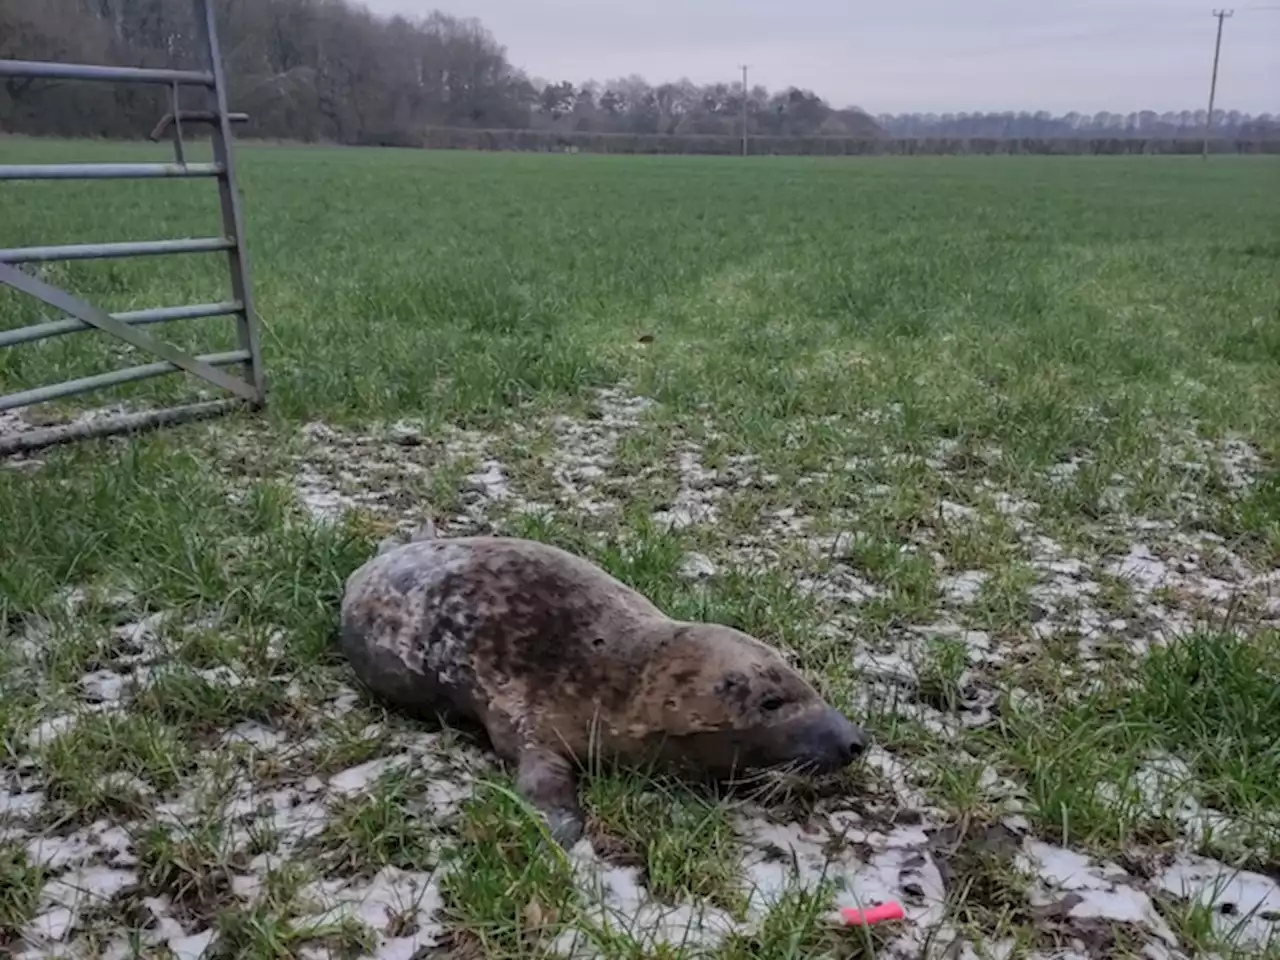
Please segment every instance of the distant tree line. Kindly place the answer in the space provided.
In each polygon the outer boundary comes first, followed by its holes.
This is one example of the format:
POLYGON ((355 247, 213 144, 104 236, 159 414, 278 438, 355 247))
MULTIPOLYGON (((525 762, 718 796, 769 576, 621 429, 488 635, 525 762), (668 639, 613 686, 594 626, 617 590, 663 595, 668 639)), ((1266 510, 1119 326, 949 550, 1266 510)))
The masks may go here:
MULTIPOLYGON (((1200 154, 1202 139, 1123 137, 998 138, 789 136, 751 136, 748 146, 751 155, 857 156, 935 156, 955 154, 1004 155, 1142 155, 1200 154)), ((673 135, 563 132, 535 129, 507 129, 491 130, 450 127, 425 129, 415 145, 432 149, 462 149, 498 151, 722 155, 739 153, 742 148, 741 137, 717 135, 673 135)), ((1280 137, 1268 140, 1210 139, 1209 150, 1216 154, 1280 154, 1280 137)))
MULTIPOLYGON (((1057 118, 1046 112, 961 113, 880 115, 875 120, 889 136, 913 138, 1118 138, 1170 139, 1203 137, 1206 128, 1207 110, 1158 113, 1145 111, 1123 114, 1104 111, 1091 115, 1072 112, 1057 118)), ((1215 109, 1211 136, 1227 139, 1254 140, 1280 137, 1280 117, 1269 113, 1253 116, 1236 110, 1222 111, 1215 109)))
MULTIPOLYGON (((360 144, 462 146, 478 139, 465 131, 505 131, 536 149, 631 144, 642 152, 728 152, 738 149, 744 104, 740 83, 698 84, 685 80, 654 85, 636 75, 604 82, 548 82, 532 78, 509 61, 505 50, 477 20, 435 12, 419 18, 379 17, 344 0, 219 0, 216 7, 233 108, 250 113, 244 136, 360 144), (660 149, 648 143, 655 138, 668 138, 660 149)), ((864 153, 848 143, 870 139, 986 139, 1137 138, 1164 141, 1201 134, 1205 112, 1077 115, 1055 118, 1044 113, 887 115, 874 118, 858 107, 836 108, 811 91, 791 87, 774 92, 758 85, 746 92, 747 128, 761 152, 864 153), (781 141, 797 140, 790 151, 781 141)), ((0 57, 143 66, 191 65, 200 61, 190 0, 0 0, 0 57)), ((147 133, 167 108, 165 90, 126 85, 9 79, 0 86, 0 130, 41 135, 134 137, 147 133)), ((1230 141, 1280 138, 1280 120, 1269 115, 1253 117, 1234 112, 1215 113, 1213 134, 1230 141)), ((504 148, 488 132, 489 148, 504 148)))

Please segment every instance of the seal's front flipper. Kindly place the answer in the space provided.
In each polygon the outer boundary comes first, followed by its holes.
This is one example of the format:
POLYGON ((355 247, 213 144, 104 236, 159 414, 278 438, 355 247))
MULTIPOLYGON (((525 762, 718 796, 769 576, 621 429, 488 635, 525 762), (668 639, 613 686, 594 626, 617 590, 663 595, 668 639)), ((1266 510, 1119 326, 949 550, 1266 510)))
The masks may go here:
POLYGON ((525 748, 519 755, 517 779, 517 789, 544 817, 555 841, 566 849, 573 846, 582 835, 584 828, 584 817, 578 798, 576 776, 570 762, 562 756, 553 752, 535 748, 525 748))

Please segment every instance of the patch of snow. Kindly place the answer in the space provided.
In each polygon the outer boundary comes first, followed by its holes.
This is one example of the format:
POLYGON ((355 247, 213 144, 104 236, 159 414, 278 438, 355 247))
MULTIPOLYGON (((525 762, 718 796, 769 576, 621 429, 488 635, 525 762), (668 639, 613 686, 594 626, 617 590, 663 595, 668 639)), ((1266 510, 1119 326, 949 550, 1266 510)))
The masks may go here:
POLYGON ((1020 869, 1038 878, 1043 887, 1032 892, 1032 905, 1043 906, 1060 903, 1068 906, 1067 916, 1081 919, 1094 918, 1135 924, 1145 927, 1170 946, 1177 946, 1177 938, 1149 897, 1124 870, 1115 864, 1099 863, 1080 853, 1032 839, 1024 839, 1022 852, 1015 860, 1020 869))
POLYGON ((6 790, 0 793, 0 818, 9 819, 16 819, 34 816, 42 810, 46 801, 43 791, 13 792, 6 790))
POLYGON ((329 780, 329 789, 340 795, 348 795, 358 793, 368 789, 381 777, 387 773, 404 768, 410 764, 411 759, 406 753, 395 756, 375 759, 333 775, 329 780))
POLYGON ((683 560, 679 571, 681 576, 687 579, 696 580, 714 577, 718 572, 715 564, 704 554, 693 552, 686 555, 683 560))
POLYGON ((245 721, 225 733, 222 738, 222 742, 228 745, 237 744, 245 744, 265 752, 272 752, 287 742, 287 738, 279 732, 252 721, 245 721))
POLYGON ((979 515, 977 509, 949 500, 942 500, 939 505, 939 512, 943 519, 951 523, 968 522, 977 519, 979 515))
POLYGON ((34 917, 25 928, 24 935, 26 939, 37 941, 59 941, 65 939, 71 930, 78 913, 69 907, 56 907, 34 917))
POLYGON ((85 675, 80 678, 79 684, 85 698, 89 703, 114 703, 122 699, 124 690, 127 682, 126 678, 110 670, 100 670, 85 675))
POLYGON ((1146 546, 1142 544, 1134 544, 1124 557, 1107 565, 1107 571, 1125 581, 1131 583, 1138 589, 1149 593, 1165 584, 1169 576, 1169 567, 1146 546))
POLYGON ((434 874, 403 870, 388 865, 367 881, 323 880, 308 884, 299 894, 300 899, 310 903, 315 908, 296 923, 300 930, 315 929, 353 919, 378 933, 379 945, 375 956, 381 960, 412 957, 419 950, 435 946, 443 929, 435 916, 444 903, 434 874), (417 931, 409 936, 388 936, 388 932, 406 918, 410 918, 417 931))
POLYGON ((859 651, 852 657, 852 667, 864 675, 907 686, 914 686, 919 679, 915 664, 897 652, 886 652, 859 651))
POLYGON ((973 570, 942 578, 939 582, 940 589, 950 600, 958 604, 971 604, 976 600, 983 585, 989 578, 989 572, 978 570, 973 570))
POLYGON ((175 960, 203 960, 215 940, 216 932, 210 929, 189 936, 185 935, 169 939, 165 944, 175 960))
MULTIPOLYGON (((584 914, 588 923, 605 933, 625 931, 643 950, 650 951, 663 947, 713 949, 726 936, 738 929, 737 923, 724 911, 713 906, 686 904, 666 905, 654 899, 643 885, 639 869, 609 865, 599 859, 589 841, 584 838, 569 853, 576 884, 585 895, 584 914)), ((597 956, 593 936, 573 927, 563 932, 552 945, 553 950, 565 957, 597 956)))
POLYGON ((1275 879, 1252 872, 1234 869, 1216 860, 1197 856, 1185 856, 1153 878, 1154 885, 1178 898, 1192 900, 1213 908, 1213 924, 1219 935, 1244 945, 1257 946, 1280 942, 1280 886, 1275 879))
POLYGON ((724 495, 725 489, 715 484, 717 473, 702 466, 699 447, 687 442, 677 453, 677 466, 680 476, 680 487, 670 506, 653 514, 651 519, 657 528, 665 530, 676 530, 699 524, 709 524, 717 519, 719 511, 717 503, 724 495))
POLYGON ((484 462, 482 471, 469 475, 466 480, 472 490, 491 500, 498 501, 504 500, 512 495, 501 463, 496 460, 490 459, 484 462))

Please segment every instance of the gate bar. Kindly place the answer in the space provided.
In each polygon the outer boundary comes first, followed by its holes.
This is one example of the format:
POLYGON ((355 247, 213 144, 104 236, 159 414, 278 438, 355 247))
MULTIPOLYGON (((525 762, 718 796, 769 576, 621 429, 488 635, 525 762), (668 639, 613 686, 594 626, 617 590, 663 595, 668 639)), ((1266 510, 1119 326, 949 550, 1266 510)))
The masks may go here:
POLYGON ((192 0, 197 28, 205 45, 206 70, 152 69, 0 59, 0 77, 164 84, 170 91, 171 111, 151 134, 154 140, 170 128, 174 138, 174 164, 57 164, 36 169, 33 165, 0 165, 0 181, 29 180, 212 177, 218 181, 223 227, 220 237, 0 249, 0 284, 31 295, 65 314, 60 319, 17 330, 0 332, 0 347, 95 328, 159 357, 159 362, 41 387, 0 398, 0 409, 25 406, 73 393, 183 370, 232 393, 234 397, 213 401, 0 435, 0 455, 91 436, 104 436, 219 414, 247 403, 250 409, 260 409, 266 399, 257 318, 252 299, 242 211, 234 165, 231 126, 249 117, 230 112, 213 0, 192 0), (168 307, 112 314, 12 265, 16 264, 207 252, 226 252, 233 296, 223 303, 168 307), (140 327, 171 320, 230 314, 236 318, 239 350, 196 356, 146 334, 140 327), (212 164, 186 164, 182 143, 183 121, 211 123, 212 164), (205 88, 207 101, 200 110, 183 110, 178 93, 183 85, 205 88), (244 365, 244 379, 223 372, 221 366, 244 365))
POLYGON ((224 171, 220 164, 213 163, 194 163, 190 164, 160 163, 115 164, 105 163, 75 163, 68 164, 0 165, 0 181, 18 180, 115 179, 185 178, 218 176, 224 171))
MULTIPOLYGON (((112 313, 108 315, 118 321, 134 326, 141 326, 179 320, 194 319, 232 315, 242 309, 242 304, 233 301, 112 313)), ((0 332, 0 348, 21 343, 31 342, 93 328, 90 324, 76 318, 68 318, 40 323, 31 326, 0 332)))
POLYGON ((137 328, 118 322, 100 308, 6 264, 0 263, 0 282, 43 301, 48 304, 94 325, 137 347, 157 355, 175 365, 251 402, 259 402, 259 395, 244 380, 229 376, 218 369, 206 364, 165 342, 157 340, 137 328))
MULTIPOLYGON (((87 376, 0 397, 0 411, 47 401, 90 391, 98 388, 151 378, 179 371, 181 367, 166 360, 154 363, 119 369, 100 374, 87 376)), ((243 362, 248 358, 246 352, 238 350, 229 352, 196 356, 195 360, 213 367, 228 366, 243 362)))
POLYGON ((227 238, 202 238, 196 239, 89 244, 5 249, 0 249, 0 264, 5 264, 135 257, 176 253, 197 253, 229 250, 235 245, 227 238))
MULTIPOLYGON (((214 161, 225 168, 218 178, 219 195, 223 217, 223 232, 232 242, 228 255, 232 296, 244 306, 237 317, 237 334, 240 347, 249 353, 250 359, 243 367, 243 379, 252 384, 255 405, 262 405, 265 393, 265 381, 261 354, 257 315, 251 287, 249 259, 244 241, 245 231, 240 195, 231 144, 233 139, 231 115, 228 101, 227 86, 213 3, 209 0, 192 0, 196 18, 203 16, 203 35, 206 41, 210 68, 214 79, 212 91, 217 122, 211 128, 211 143, 214 161)), ((175 102, 174 109, 181 115, 175 102)))
POLYGON ((104 81, 197 85, 212 87, 215 81, 213 72, 71 64, 49 62, 0 59, 0 77, 14 77, 69 80, 104 81))
MULTIPOLYGON (((214 111, 196 111, 180 110, 165 114, 148 136, 151 141, 158 141, 171 126, 176 125, 180 129, 182 123, 191 123, 195 122, 215 124, 219 121, 214 111)), ((248 113, 234 112, 228 115, 232 123, 246 123, 250 119, 248 113)))
POLYGON ((58 444, 87 439, 126 434, 134 434, 163 426, 203 419, 218 417, 244 407, 243 402, 232 397, 209 401, 203 401, 170 408, 118 415, 110 418, 92 419, 0 436, 0 456, 28 453, 58 444))

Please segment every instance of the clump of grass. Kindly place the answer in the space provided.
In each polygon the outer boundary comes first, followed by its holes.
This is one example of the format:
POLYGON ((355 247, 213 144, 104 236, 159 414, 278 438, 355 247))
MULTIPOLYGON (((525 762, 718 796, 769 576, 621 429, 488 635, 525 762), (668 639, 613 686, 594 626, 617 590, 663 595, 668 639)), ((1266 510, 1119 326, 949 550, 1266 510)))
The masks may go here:
POLYGON ((336 617, 346 577, 374 553, 376 537, 361 527, 358 517, 349 516, 333 525, 293 524, 273 529, 253 543, 252 548, 228 566, 238 586, 228 606, 244 623, 271 629, 283 629, 285 641, 280 659, 273 665, 276 673, 302 675, 340 662, 332 641, 336 617))
POLYGON ((347 799, 339 804, 318 840, 317 847, 328 871, 345 875, 370 876, 387 865, 405 870, 427 871, 435 867, 437 842, 428 822, 412 809, 412 799, 418 792, 418 781, 410 774, 403 771, 391 771, 372 784, 368 794, 347 799))
POLYGON ((949 915, 969 928, 986 933, 1030 926, 1034 918, 1028 898, 1030 880, 1016 868, 1014 858, 1018 851, 1017 839, 999 826, 962 821, 958 826, 943 831, 938 838, 949 876, 947 895, 949 915))
POLYGON ((771 907, 754 932, 750 934, 730 933, 712 955, 713 960, 799 960, 810 957, 838 957, 848 960, 871 960, 880 954, 888 936, 879 927, 859 927, 843 928, 827 922, 825 916, 831 908, 832 886, 827 881, 812 888, 796 888, 785 892, 771 907))
POLYGON ((1151 652, 1139 668, 1136 682, 1112 713, 1128 722, 1145 725, 1156 745, 1177 755, 1195 771, 1202 800, 1228 813, 1246 813, 1260 809, 1280 813, 1280 631, 1261 631, 1251 635, 1198 631, 1151 652))
POLYGON ((938 535, 936 544, 952 568, 959 570, 990 569, 1000 567, 1014 558, 1019 548, 1017 537, 1007 518, 1001 515, 984 514, 972 521, 955 524, 946 524, 938 535))
POLYGON ((306 759, 307 769, 315 774, 333 773, 356 766, 371 760, 382 754, 386 747, 390 731, 386 723, 379 723, 370 730, 375 721, 369 712, 358 708, 342 715, 319 717, 315 748, 306 759))
POLYGON ((1143 813, 1132 791, 1118 792, 1118 784, 1130 783, 1140 766, 1143 743, 1121 725, 1105 718, 1094 702, 1053 703, 1042 709, 1005 700, 1000 706, 1001 725, 995 730, 974 732, 974 740, 988 749, 1025 782, 1028 798, 1026 814, 1036 821, 1046 838, 1064 845, 1081 844, 1103 851, 1115 851, 1136 834, 1143 813))
POLYGON ((954 637, 942 636, 932 636, 927 639, 925 657, 918 667, 918 695, 923 702, 945 712, 952 713, 957 712, 964 701, 963 676, 968 664, 968 649, 963 641, 954 637))
POLYGON ((39 905, 41 891, 48 876, 47 871, 41 866, 30 862, 23 848, 7 842, 0 845, 0 947, 5 947, 19 942, 24 925, 33 918, 39 905))
POLYGON ((38 670, 51 688, 72 683, 86 673, 101 668, 109 668, 114 646, 105 617, 87 605, 76 610, 74 617, 61 613, 47 621, 39 640, 38 670))
POLYGON ((1223 498, 1219 502, 1217 525, 1218 531, 1237 542, 1252 555, 1259 566, 1274 566, 1280 562, 1280 470, 1274 470, 1261 478, 1240 497, 1232 499, 1223 498))
POLYGON ((167 896, 189 919, 206 922, 218 915, 234 900, 232 882, 234 867, 243 867, 242 858, 232 852, 229 835, 221 819, 206 813, 179 827, 155 822, 143 826, 136 835, 134 844, 143 884, 156 895, 167 896))
POLYGON ((1001 567, 980 585, 977 596, 969 612, 975 623, 992 632, 1016 631, 1031 623, 1037 616, 1030 592, 1036 581, 1035 570, 1027 564, 1015 561, 1001 567))
POLYGON ((231 667, 248 659, 258 661, 261 645, 259 638, 247 636, 222 624, 193 626, 182 630, 171 644, 173 660, 195 670, 209 670, 221 667, 231 667))
POLYGON ((650 894, 665 902, 676 903, 692 899, 708 901, 736 914, 746 907, 737 867, 739 845, 726 806, 703 799, 678 783, 644 780, 626 773, 592 774, 584 785, 583 799, 594 829, 614 860, 640 867, 650 894))
POLYGON ((1100 591, 1097 598, 1098 606, 1115 617, 1124 617, 1132 614, 1134 603, 1134 592, 1130 583, 1123 578, 1112 574, 1103 573, 1098 575, 1097 579, 1100 587, 1100 591))
POLYGON ((450 867, 442 876, 441 891, 445 903, 444 917, 459 948, 486 957, 529 956, 545 938, 552 937, 573 919, 578 897, 571 865, 538 820, 538 814, 504 783, 478 783, 476 795, 463 805, 457 845, 449 851, 450 867))
POLYGON ((933 618, 940 595, 937 572, 931 556, 910 543, 889 537, 859 538, 851 545, 847 558, 850 563, 886 589, 886 595, 873 598, 861 604, 859 610, 860 616, 871 630, 913 623, 929 623, 933 618))
POLYGON ((1064 843, 1080 842, 1113 852, 1131 839, 1162 840, 1176 835, 1177 827, 1147 806, 1137 785, 1139 772, 1159 756, 1171 754, 1188 765, 1196 779, 1186 786, 1200 802, 1242 817, 1247 827, 1257 818, 1256 845, 1248 858, 1263 867, 1276 853, 1277 843, 1266 839, 1280 807, 1280 758, 1274 748, 1280 737, 1280 648, 1274 630, 1248 636, 1202 631, 1178 638, 1152 653, 1130 675, 1115 671, 1101 688, 1070 700, 1062 693, 1042 710, 1006 704, 999 732, 975 734, 1026 780, 1030 799, 1028 810, 1048 835, 1064 843))
POLYGON ((211 960, 293 960, 304 955, 303 950, 308 947, 335 960, 353 960, 370 954, 377 948, 378 938, 368 927, 351 918, 321 925, 299 925, 267 902, 261 902, 245 907, 231 907, 218 914, 215 925, 217 935, 211 954, 211 960))
MULTIPOLYGON (((25 752, 25 747, 20 741, 36 722, 39 712, 39 700, 29 686, 25 691, 17 688, 17 684, 0 681, 0 763, 6 764, 16 762, 19 754, 25 752)), ((8 669, 0 656, 0 672, 8 669)), ((0 644, 6 639, 0 635, 0 644)))
POLYGON ((206 736, 244 721, 270 721, 286 711, 289 703, 284 679, 277 677, 256 678, 226 667, 220 675, 204 675, 181 664, 163 670, 134 695, 132 708, 172 725, 190 737, 206 736))
POLYGON ((154 715, 109 712, 84 718, 72 728, 45 745, 41 754, 41 764, 49 796, 65 801, 78 817, 89 818, 110 811, 128 813, 139 812, 143 799, 131 788, 121 786, 122 778, 137 778, 148 787, 162 792, 173 789, 195 766, 195 759, 189 744, 179 732, 154 715))

